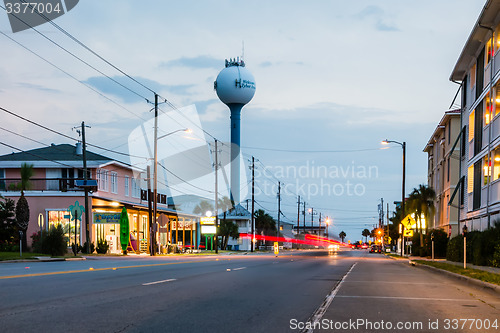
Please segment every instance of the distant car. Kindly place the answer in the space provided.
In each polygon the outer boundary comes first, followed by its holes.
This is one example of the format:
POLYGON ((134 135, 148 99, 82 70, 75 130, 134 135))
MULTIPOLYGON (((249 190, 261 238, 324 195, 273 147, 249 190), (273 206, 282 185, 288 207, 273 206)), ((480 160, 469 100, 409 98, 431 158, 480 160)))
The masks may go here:
POLYGON ((382 247, 379 245, 375 245, 375 244, 371 246, 369 252, 372 253, 382 253, 382 247))
POLYGON ((369 245, 367 243, 363 243, 362 245, 362 249, 368 249, 369 245))

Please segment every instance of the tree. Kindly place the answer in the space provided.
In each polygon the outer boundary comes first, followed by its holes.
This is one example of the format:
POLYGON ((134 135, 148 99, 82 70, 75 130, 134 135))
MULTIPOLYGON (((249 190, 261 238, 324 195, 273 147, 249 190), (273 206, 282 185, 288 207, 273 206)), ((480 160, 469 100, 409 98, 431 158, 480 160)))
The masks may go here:
POLYGON ((262 234, 266 236, 274 236, 276 233, 276 223, 272 217, 262 209, 260 209, 255 212, 255 225, 256 233, 258 234, 262 234))
POLYGON ((339 238, 341 239, 342 243, 344 243, 344 240, 346 236, 346 233, 343 231, 342 230, 339 234, 339 238))
POLYGON ((224 196, 218 200, 218 208, 222 210, 222 212, 225 212, 233 208, 233 205, 231 201, 228 196, 224 196))
POLYGON ((365 242, 367 242, 367 237, 370 236, 370 230, 365 228, 362 232, 362 236, 365 237, 365 242))
POLYGON ((239 237, 239 229, 236 223, 230 220, 222 219, 220 222, 219 231, 219 235, 222 237, 221 246, 224 251, 227 247, 227 244, 230 236, 233 239, 238 239, 239 237))
POLYGON ((212 204, 205 200, 201 201, 200 202, 193 210, 193 213, 196 214, 201 215, 205 215, 205 213, 209 211, 212 212, 214 211, 214 208, 212 204))
POLYGON ((19 231, 23 231, 22 240, 22 244, 23 248, 27 248, 27 237, 26 233, 29 223, 29 218, 30 214, 29 205, 27 200, 24 195, 24 191, 31 188, 31 184, 30 179, 33 175, 33 164, 22 163, 20 172, 21 176, 21 181, 19 185, 21 192, 21 196, 18 200, 16 206, 16 221, 19 231))
POLYGON ((15 202, 8 198, 3 198, 0 194, 0 243, 14 243, 16 240, 16 231, 15 208, 15 202))
POLYGON ((430 221, 434 218, 435 210, 434 201, 436 198, 436 194, 434 190, 426 185, 419 185, 419 188, 414 188, 409 197, 408 204, 409 208, 411 212, 415 213, 416 220, 419 227, 420 237, 420 244, 423 244, 423 232, 421 217, 424 216, 426 222, 425 229, 427 234, 428 229, 428 225, 430 221))

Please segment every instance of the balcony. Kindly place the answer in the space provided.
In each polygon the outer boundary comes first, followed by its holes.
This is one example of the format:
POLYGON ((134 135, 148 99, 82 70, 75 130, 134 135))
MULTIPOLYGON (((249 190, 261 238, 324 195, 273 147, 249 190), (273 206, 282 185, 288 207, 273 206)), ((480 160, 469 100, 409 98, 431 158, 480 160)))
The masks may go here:
MULTIPOLYGON (((75 191, 83 191, 83 189, 75 186, 75 181, 84 179, 66 178, 31 178, 29 191, 58 191, 62 192, 75 191)), ((21 183, 21 178, 0 178, 0 191, 7 192, 19 192, 20 190, 19 184, 21 183)))

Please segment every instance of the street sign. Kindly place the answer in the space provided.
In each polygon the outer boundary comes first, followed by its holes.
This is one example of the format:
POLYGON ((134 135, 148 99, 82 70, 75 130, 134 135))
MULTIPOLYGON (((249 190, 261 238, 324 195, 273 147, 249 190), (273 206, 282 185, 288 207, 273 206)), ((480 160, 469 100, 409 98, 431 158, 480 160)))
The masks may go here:
POLYGON ((416 225, 416 222, 413 217, 410 214, 408 215, 400 222, 404 225, 405 229, 412 229, 413 225, 416 225))
POLYGON ((387 244, 392 242, 392 238, 387 235, 385 235, 384 238, 384 242, 387 243, 387 244))
POLYGON ((278 242, 274 242, 274 254, 277 256, 279 253, 279 244, 278 242))
POLYGON ((405 229, 404 234, 403 236, 406 237, 413 237, 414 232, 412 231, 414 230, 406 230, 405 229))

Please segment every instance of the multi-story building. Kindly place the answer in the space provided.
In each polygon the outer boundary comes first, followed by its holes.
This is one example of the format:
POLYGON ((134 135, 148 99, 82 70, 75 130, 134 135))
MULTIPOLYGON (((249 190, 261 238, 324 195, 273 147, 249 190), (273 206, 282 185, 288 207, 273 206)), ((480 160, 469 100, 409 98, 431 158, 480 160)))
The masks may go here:
POLYGON ((434 219, 427 222, 430 229, 442 229, 450 235, 457 235, 458 231, 458 212, 457 205, 449 205, 451 196, 455 190, 459 178, 459 169, 460 147, 459 143, 460 125, 460 109, 446 112, 431 136, 424 150, 428 155, 428 186, 436 192, 435 209, 434 219))
MULTIPOLYGON (((78 180, 83 180, 82 157, 82 145, 61 144, 27 151, 0 156, 0 195, 17 201, 21 194, 17 185, 20 181, 20 170, 23 162, 33 166, 34 174, 30 181, 31 186, 24 193, 30 207, 30 219, 27 231, 28 237, 42 228, 46 230, 53 225, 62 224, 68 244, 75 243, 81 244, 86 241, 84 223, 72 221, 68 208, 76 202, 83 206, 85 201, 83 188, 78 187, 78 180), (41 227, 37 224, 41 220, 45 221, 41 227)), ((119 235, 120 230, 119 219, 122 208, 126 207, 129 217, 130 243, 129 248, 136 252, 147 252, 149 247, 148 201, 144 171, 107 157, 87 151, 86 155, 89 178, 97 181, 97 187, 91 192, 88 205, 90 240, 96 244, 98 239, 106 239, 111 247, 111 252, 120 252, 119 235)), ((161 250, 165 251, 167 244, 176 244, 198 247, 200 239, 199 228, 199 216, 178 211, 168 207, 166 195, 158 194, 158 224, 156 238, 161 250)))
MULTIPOLYGON (((488 0, 470 34, 451 74, 450 80, 461 84, 461 122, 460 173, 461 177, 458 183, 460 189, 458 203, 460 207, 459 226, 460 230, 464 223, 472 230, 483 230, 492 225, 495 220, 500 219, 500 162, 500 23, 500 0, 488 0)), ((455 197, 454 193, 450 199, 453 203, 455 197)))

